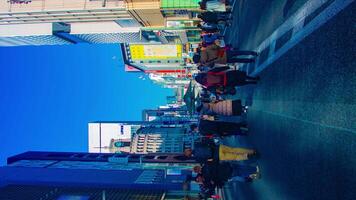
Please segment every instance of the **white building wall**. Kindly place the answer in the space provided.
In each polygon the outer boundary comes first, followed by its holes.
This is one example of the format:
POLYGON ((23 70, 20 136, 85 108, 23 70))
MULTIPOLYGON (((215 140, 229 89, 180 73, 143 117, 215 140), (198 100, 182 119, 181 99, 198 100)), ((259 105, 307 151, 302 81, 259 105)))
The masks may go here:
POLYGON ((40 24, 20 24, 4 25, 0 25, 0 37, 4 37, 23 36, 33 36, 48 35, 52 35, 52 23, 42 23, 40 24))
POLYGON ((25 36, 5 37, 0 37, 0 46, 12 46, 31 45, 39 46, 42 45, 59 45, 72 44, 72 43, 53 35, 40 35, 38 36, 25 36))
POLYGON ((88 148, 89 152, 110 152, 109 150, 110 144, 112 139, 116 140, 125 139, 131 139, 131 125, 128 125, 120 123, 89 123, 88 126, 88 139, 89 137, 88 148))
POLYGON ((111 1, 113 0, 108 0, 104 7, 101 0, 97 1, 85 0, 34 0, 27 4, 12 4, 8 3, 8 0, 0 0, 0 25, 15 24, 47 23, 50 22, 62 22, 66 23, 75 22, 95 22, 114 21, 118 19, 133 19, 126 9, 123 0, 111 1))
POLYGON ((107 21, 109 22, 97 22, 77 23, 71 23, 71 34, 88 34, 107 33, 118 33, 135 32, 139 32, 140 28, 139 27, 135 27, 125 28, 119 26, 116 22, 112 21, 107 21))
POLYGON ((114 8, 125 8, 124 0, 108 0, 104 8, 103 5, 102 0, 93 0, 95 1, 87 0, 34 0, 27 4, 10 4, 8 0, 0 0, 0 12, 6 12, 10 11, 14 12, 35 11, 62 10, 75 9, 79 10, 86 9, 91 9, 114 8))
POLYGON ((100 127, 98 123, 89 123, 88 126, 88 151, 91 152, 99 152, 100 150, 100 130, 99 126, 100 127))

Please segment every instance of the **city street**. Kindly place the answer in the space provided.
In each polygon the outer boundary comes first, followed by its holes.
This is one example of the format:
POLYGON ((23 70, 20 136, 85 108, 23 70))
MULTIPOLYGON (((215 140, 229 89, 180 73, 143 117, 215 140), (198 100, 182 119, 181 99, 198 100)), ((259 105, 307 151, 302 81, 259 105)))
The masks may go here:
POLYGON ((242 98, 249 107, 248 120, 250 132, 247 137, 241 137, 225 140, 227 144, 238 146, 247 146, 256 148, 262 154, 258 161, 261 171, 262 178, 252 183, 231 183, 226 187, 225 192, 229 199, 266 200, 286 199, 290 200, 297 199, 338 199, 349 200, 356 199, 356 182, 355 177, 356 169, 356 94, 355 39, 356 30, 354 13, 356 6, 354 1, 323 0, 325 1, 285 0, 264 1, 260 0, 242 0, 236 2, 234 6, 234 25, 226 30, 227 42, 242 50, 251 50, 255 49, 260 51, 259 61, 255 64, 241 67, 251 74, 260 76, 262 81, 254 87, 249 86, 241 88, 235 98, 242 98), (301 21, 296 15, 303 7, 305 16, 301 21), (319 6, 310 2, 319 2, 319 6), (289 21, 295 24, 284 23, 289 21))
POLYGON ((0 200, 98 199, 129 200, 217 199, 222 200, 356 200, 356 35, 355 0, 209 0, 62 0, 0 0, 0 120, 2 124, 0 152, 0 200))

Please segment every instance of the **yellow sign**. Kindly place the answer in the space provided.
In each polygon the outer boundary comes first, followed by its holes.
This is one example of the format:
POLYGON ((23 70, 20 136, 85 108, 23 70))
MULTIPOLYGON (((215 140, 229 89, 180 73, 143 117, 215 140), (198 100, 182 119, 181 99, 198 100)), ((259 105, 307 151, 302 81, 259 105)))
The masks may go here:
POLYGON ((181 59, 182 57, 182 45, 152 45, 132 44, 134 45, 130 45, 130 51, 132 60, 162 60, 177 59, 181 59))

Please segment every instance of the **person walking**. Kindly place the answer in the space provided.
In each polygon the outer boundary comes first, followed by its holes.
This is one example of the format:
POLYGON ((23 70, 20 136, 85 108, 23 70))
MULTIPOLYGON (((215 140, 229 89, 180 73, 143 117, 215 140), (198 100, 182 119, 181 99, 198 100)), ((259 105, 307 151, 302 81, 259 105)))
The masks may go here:
POLYGON ((238 164, 232 164, 231 162, 231 166, 233 169, 233 173, 232 173, 230 178, 229 178, 228 182, 232 182, 236 181, 241 182, 252 182, 252 181, 260 178, 261 176, 261 174, 258 166, 254 166, 238 164))
POLYGON ((200 143, 195 143, 194 148, 195 149, 192 149, 188 148, 184 150, 184 154, 187 158, 191 158, 201 163, 211 162, 228 161, 238 161, 247 160, 251 158, 258 156, 256 150, 244 148, 232 147, 224 145, 219 145, 203 143, 199 142, 200 143))
POLYGON ((224 163, 208 162, 210 163, 205 163, 201 166, 197 166, 199 165, 193 167, 193 172, 197 173, 199 175, 195 178, 196 182, 215 189, 216 187, 221 188, 222 188, 227 181, 231 178, 232 170, 229 164, 228 163, 224 163))
POLYGON ((201 29, 203 32, 210 33, 214 33, 219 32, 219 26, 216 24, 210 23, 206 23, 202 22, 198 24, 197 27, 201 29))
POLYGON ((218 40, 223 37, 218 33, 205 33, 207 34, 203 34, 201 35, 202 41, 202 46, 206 47, 207 46, 214 44, 216 40, 218 40))
POLYGON ((226 47, 220 47, 220 41, 215 39, 215 43, 212 44, 205 47, 202 47, 200 50, 199 59, 197 56, 193 61, 197 63, 198 59, 202 65, 210 66, 209 65, 213 66, 215 64, 239 63, 250 63, 255 61, 255 57, 258 56, 258 53, 254 51, 248 51, 234 50, 230 48, 226 47), (245 55, 254 56, 251 58, 238 58, 235 56, 239 56, 241 55, 245 55))
POLYGON ((208 12, 203 12, 197 15, 199 16, 196 16, 205 22, 212 23, 218 24, 217 23, 221 22, 225 22, 231 20, 232 18, 227 12, 223 13, 212 12, 206 11, 208 12))
MULTIPOLYGON (((232 117, 233 119, 230 120, 222 118, 225 116, 220 116, 202 115, 200 120, 199 121, 199 126, 198 128, 201 135, 205 136, 214 135, 212 136, 224 137, 238 135, 243 136, 247 135, 248 128, 247 127, 246 119, 241 117, 241 116, 232 117)), ((231 118, 231 116, 227 117, 231 118)))
POLYGON ((216 24, 219 29, 221 30, 227 26, 230 26, 231 24, 231 18, 228 14, 224 14, 215 12, 204 12, 200 14, 199 13, 198 18, 202 19, 202 21, 208 24, 216 24))
POLYGON ((198 180, 207 183, 213 184, 218 187, 221 187, 227 182, 237 181, 242 182, 250 182, 260 177, 260 172, 258 166, 253 166, 241 164, 231 163, 213 163, 209 162, 211 163, 206 163, 201 166, 197 165, 193 167, 193 172, 198 173, 196 174, 201 174, 202 179, 198 180))
POLYGON ((246 72, 237 70, 233 70, 228 67, 217 67, 210 70, 207 72, 198 73, 195 78, 196 83, 197 82, 206 88, 210 91, 214 91, 214 89, 219 89, 219 87, 232 87, 241 86, 249 84, 255 84, 259 81, 260 77, 252 77, 247 75, 246 72))
POLYGON ((209 0, 205 2, 206 9, 207 11, 216 12, 226 12, 227 10, 226 3, 221 0, 209 0))
POLYGON ((240 116, 243 112, 244 114, 244 106, 242 106, 241 100, 224 100, 220 101, 217 101, 208 103, 206 102, 202 102, 202 103, 197 109, 197 111, 201 113, 203 115, 207 114, 205 115, 228 116, 240 116))

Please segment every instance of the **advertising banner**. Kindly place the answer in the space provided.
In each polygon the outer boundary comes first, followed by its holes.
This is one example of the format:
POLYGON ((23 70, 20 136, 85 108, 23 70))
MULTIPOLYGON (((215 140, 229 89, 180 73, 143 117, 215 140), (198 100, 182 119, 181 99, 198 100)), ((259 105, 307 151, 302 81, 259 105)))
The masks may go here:
POLYGON ((130 50, 131 58, 133 61, 140 60, 168 60, 181 59, 182 57, 182 45, 178 44, 170 45, 157 45, 137 44, 133 44, 129 46, 130 50))

